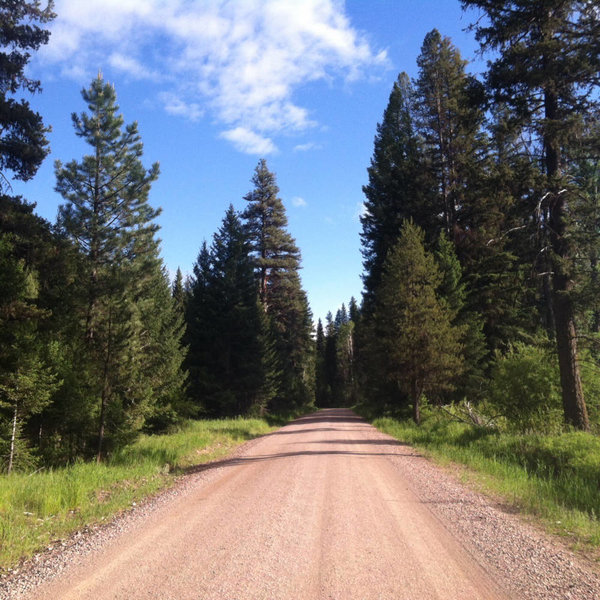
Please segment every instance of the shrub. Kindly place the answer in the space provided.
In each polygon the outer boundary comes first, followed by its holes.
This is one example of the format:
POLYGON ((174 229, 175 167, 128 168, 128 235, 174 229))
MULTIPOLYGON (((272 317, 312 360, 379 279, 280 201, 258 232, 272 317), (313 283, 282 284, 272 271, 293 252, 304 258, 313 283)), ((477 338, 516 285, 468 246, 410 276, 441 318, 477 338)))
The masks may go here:
POLYGON ((505 417, 508 428, 520 431, 533 430, 543 432, 557 431, 561 428, 562 415, 558 365, 555 354, 542 345, 530 345, 522 343, 515 343, 506 355, 496 354, 489 386, 489 399, 492 406, 501 415, 505 417))

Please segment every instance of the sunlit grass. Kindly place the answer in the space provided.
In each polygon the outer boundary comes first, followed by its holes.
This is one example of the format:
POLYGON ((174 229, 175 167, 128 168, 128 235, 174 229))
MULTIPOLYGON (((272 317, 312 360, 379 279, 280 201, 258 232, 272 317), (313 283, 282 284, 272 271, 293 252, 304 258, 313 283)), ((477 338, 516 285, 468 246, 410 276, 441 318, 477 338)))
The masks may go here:
POLYGON ((269 432, 274 428, 262 419, 230 419, 189 422, 176 433, 158 436, 142 436, 137 442, 117 453, 106 464, 80 463, 65 468, 28 474, 15 474, 0 476, 0 567, 5 569, 15 565, 19 560, 53 544, 87 525, 98 523, 172 483, 176 474, 186 467, 218 459, 228 454, 235 447, 245 441, 269 432))
POLYGON ((485 491, 498 495, 505 501, 540 519, 546 527, 556 533, 570 537, 576 544, 598 549, 600 542, 600 437, 580 432, 570 432, 559 435, 517 434, 501 433, 438 418, 432 415, 418 427, 411 422, 384 418, 376 419, 373 423, 377 428, 399 440, 412 444, 437 461, 458 463, 467 467, 461 475, 485 491))

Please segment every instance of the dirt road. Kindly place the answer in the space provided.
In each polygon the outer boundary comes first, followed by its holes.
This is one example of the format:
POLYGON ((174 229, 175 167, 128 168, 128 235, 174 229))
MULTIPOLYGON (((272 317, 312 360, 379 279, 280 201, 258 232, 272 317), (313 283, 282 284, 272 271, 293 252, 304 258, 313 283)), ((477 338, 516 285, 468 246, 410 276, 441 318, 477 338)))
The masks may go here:
MULTIPOLYGON (((383 436, 348 410, 321 410, 251 444, 247 452, 216 467, 218 472, 160 508, 97 551, 92 551, 28 597, 43 599, 77 599, 246 600, 255 599, 334 600, 369 599, 459 600, 519 598, 514 582, 477 545, 466 542, 436 514, 430 492, 423 495, 400 465, 404 460, 426 462, 411 449, 383 436)), ((459 503, 459 498, 442 501, 459 503)))

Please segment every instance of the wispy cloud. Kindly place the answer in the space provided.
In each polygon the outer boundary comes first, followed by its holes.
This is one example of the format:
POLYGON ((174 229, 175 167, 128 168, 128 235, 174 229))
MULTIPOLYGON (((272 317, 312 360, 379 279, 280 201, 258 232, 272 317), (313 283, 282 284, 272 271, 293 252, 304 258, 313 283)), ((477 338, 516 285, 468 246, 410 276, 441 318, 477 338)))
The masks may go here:
POLYGON ((223 136, 245 152, 254 152, 274 144, 272 137, 286 133, 303 131, 316 125, 317 116, 294 101, 294 92, 307 83, 321 79, 351 81, 367 76, 371 68, 387 64, 386 52, 373 50, 364 36, 354 29, 344 11, 343 3, 333 0, 300 0, 293 2, 274 0, 247 0, 243 1, 209 0, 194 2, 179 0, 56 0, 57 18, 53 25, 50 44, 40 53, 47 66, 54 64, 65 75, 87 72, 90 78, 105 64, 132 77, 151 80, 161 85, 165 110, 194 120, 201 117, 201 103, 223 127, 223 136), (163 94, 171 94, 179 103, 165 102, 163 94))
POLYGON ((236 148, 242 152, 264 156, 274 153, 277 149, 271 139, 262 136, 250 130, 243 127, 239 127, 222 132, 221 137, 228 140, 233 143, 236 148))
POLYGON ((127 74, 136 79, 160 80, 160 76, 157 72, 149 70, 138 60, 132 57, 114 51, 109 57, 108 60, 109 65, 117 70, 127 74))
POLYGON ((163 105, 166 112, 173 115, 185 117, 192 121, 198 121, 203 116, 203 112, 200 106, 196 103, 187 103, 175 94, 171 92, 164 92, 159 94, 159 98, 163 105))
POLYGON ((307 203, 305 199, 301 197, 297 196, 292 198, 291 202, 294 207, 303 208, 307 206, 307 203))
POLYGON ((295 146, 294 149, 295 152, 304 152, 315 149, 319 149, 322 147, 321 146, 312 142, 307 142, 309 143, 300 144, 295 146))

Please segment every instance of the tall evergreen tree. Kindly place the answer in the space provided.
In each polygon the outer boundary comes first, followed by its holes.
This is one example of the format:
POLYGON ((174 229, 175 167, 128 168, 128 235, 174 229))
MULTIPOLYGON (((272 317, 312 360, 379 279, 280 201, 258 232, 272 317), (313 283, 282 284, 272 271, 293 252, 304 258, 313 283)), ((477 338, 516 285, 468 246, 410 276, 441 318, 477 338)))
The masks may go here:
POLYGON ((242 215, 245 220, 254 253, 257 267, 260 298, 268 313, 271 300, 271 291, 278 284, 274 278, 283 273, 295 273, 300 267, 300 253, 293 239, 286 230, 287 224, 287 219, 282 201, 278 196, 279 191, 274 174, 269 171, 265 159, 260 160, 251 179, 255 188, 244 197, 248 204, 242 215))
POLYGON ((405 222, 399 240, 389 254, 385 264, 374 320, 379 358, 385 378, 395 386, 400 405, 407 398, 412 405, 414 422, 420 423, 420 403, 423 393, 438 396, 445 391, 453 390, 456 377, 463 371, 462 342, 462 329, 452 325, 452 314, 446 303, 440 300, 436 291, 441 282, 441 276, 433 256, 424 249, 424 232, 412 223, 405 222))
POLYGON ((41 90, 41 85, 39 81, 28 78, 25 74, 25 68, 30 58, 30 51, 37 50, 49 40, 50 32, 41 27, 54 18, 52 1, 48 2, 46 8, 42 8, 39 0, 10 0, 2 3, 0 9, 0 86, 0 191, 6 190, 10 185, 6 172, 11 171, 16 179, 25 181, 31 179, 49 151, 46 135, 49 130, 44 124, 41 116, 32 110, 29 103, 23 99, 19 101, 11 97, 21 89, 33 93, 41 90))
POLYGON ((190 353, 188 363, 192 376, 191 392, 196 401, 202 402, 204 410, 212 416, 227 416, 263 412, 271 395, 273 371, 263 311, 258 302, 254 271, 254 262, 250 254, 250 245, 245 228, 231 205, 225 215, 221 227, 214 236, 210 251, 203 245, 194 269, 195 277, 188 307, 190 353))
POLYGON ((597 89, 600 55, 597 50, 597 41, 600 35, 600 17, 597 10, 597 3, 592 0, 551 0, 541 3, 533 3, 520 0, 506 2, 483 0, 462 0, 463 7, 475 7, 482 10, 487 21, 480 21, 474 29, 483 49, 498 50, 500 55, 490 65, 488 83, 496 101, 504 103, 510 110, 514 123, 527 126, 538 142, 537 158, 543 163, 544 187, 539 191, 540 213, 548 215, 544 224, 552 251, 552 311, 554 315, 565 419, 567 423, 584 430, 590 427, 579 373, 575 311, 572 297, 575 278, 574 260, 578 252, 568 226, 576 216, 571 213, 574 192, 567 176, 573 145, 581 126, 584 115, 595 109, 596 101, 593 91, 597 89))
MULTIPOLYGON (((466 213, 474 199, 469 197, 469 191, 475 197, 475 169, 480 165, 484 146, 481 134, 484 113, 480 105, 483 98, 482 86, 465 72, 466 63, 449 39, 434 29, 426 35, 417 63, 419 67, 419 76, 416 82, 417 107, 416 112, 418 128, 424 139, 427 162, 434 178, 438 200, 435 212, 443 215, 443 229, 452 240, 457 240, 459 223, 464 219, 461 213, 466 213)), ((429 239, 436 239, 439 232, 434 232, 429 239)), ((463 230, 468 228, 469 222, 459 228, 463 230)))
POLYGON ((97 398, 97 460, 103 459, 107 438, 112 446, 124 442, 142 428, 147 416, 152 413, 165 387, 177 388, 182 379, 179 369, 183 356, 180 346, 181 326, 174 317, 168 282, 164 274, 156 234, 158 226, 152 222, 160 213, 148 204, 148 195, 152 183, 158 176, 158 163, 146 170, 141 162, 143 149, 136 122, 126 126, 117 108, 115 88, 98 75, 89 88, 81 92, 90 112, 72 116, 75 131, 92 149, 92 154, 85 156, 81 162, 74 160, 64 165, 57 160, 55 167, 57 180, 56 189, 67 202, 59 208, 59 226, 85 256, 80 305, 82 354, 87 361, 88 395, 97 398), (159 381, 156 376, 163 365, 171 365, 170 373, 161 370, 166 379, 159 381), (163 354, 168 349, 175 354, 167 357, 163 354))
POLYGON ((176 273, 175 279, 172 285, 172 294, 173 300, 178 311, 182 316, 185 314, 185 309, 187 300, 186 295, 182 272, 178 266, 176 273))
POLYGON ((365 196, 365 212, 361 219, 362 229, 361 238, 364 261, 364 307, 367 313, 371 312, 373 295, 378 287, 387 253, 397 240, 403 219, 410 218, 428 231, 435 229, 438 218, 434 203, 434 187, 423 162, 422 143, 416 130, 415 117, 415 95, 408 75, 401 73, 394 84, 381 122, 377 126, 373 154, 368 172, 369 182, 363 189, 365 196))
POLYGON ((278 196, 279 191, 274 174, 269 171, 264 159, 257 164, 252 181, 255 188, 244 197, 248 204, 242 215, 244 219, 255 260, 260 299, 264 310, 271 323, 271 328, 274 333, 274 346, 280 361, 282 377, 278 398, 271 403, 274 410, 287 410, 312 403, 314 399, 314 365, 311 315, 306 294, 302 288, 299 275, 300 263, 300 253, 291 235, 286 231, 287 219, 282 201, 278 196))

